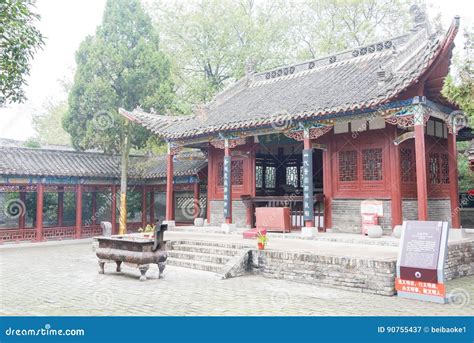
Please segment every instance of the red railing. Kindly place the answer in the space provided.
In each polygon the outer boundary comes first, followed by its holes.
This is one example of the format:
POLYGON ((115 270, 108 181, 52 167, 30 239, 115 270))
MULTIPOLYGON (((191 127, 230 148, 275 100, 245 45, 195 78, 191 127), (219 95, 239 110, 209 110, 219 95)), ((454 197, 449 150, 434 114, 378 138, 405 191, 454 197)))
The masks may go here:
POLYGON ((0 243, 6 242, 27 241, 34 241, 36 238, 36 230, 34 229, 22 229, 24 230, 16 229, 12 229, 6 228, 8 229, 0 229, 0 243))
POLYGON ((43 228, 43 239, 46 240, 56 240, 71 239, 75 238, 75 234, 76 234, 74 226, 69 226, 67 227, 51 227, 43 228))
MULTIPOLYGON (((0 228, 0 243, 7 242, 34 241, 36 240, 36 228, 21 229, 15 228, 0 228)), ((76 226, 68 226, 66 227, 47 227, 43 228, 43 240, 55 240, 74 239, 76 236, 76 226)), ((83 226, 81 229, 81 238, 88 238, 102 235, 102 229, 98 223, 97 225, 83 226)), ((131 223, 127 223, 127 233, 136 233, 141 226, 141 222, 135 222, 131 223)), ((119 225, 117 222, 117 230, 119 225)))
POLYGON ((81 237, 83 238, 87 238, 91 237, 100 236, 102 235, 102 228, 99 226, 101 225, 92 225, 88 226, 83 226, 81 229, 81 237))

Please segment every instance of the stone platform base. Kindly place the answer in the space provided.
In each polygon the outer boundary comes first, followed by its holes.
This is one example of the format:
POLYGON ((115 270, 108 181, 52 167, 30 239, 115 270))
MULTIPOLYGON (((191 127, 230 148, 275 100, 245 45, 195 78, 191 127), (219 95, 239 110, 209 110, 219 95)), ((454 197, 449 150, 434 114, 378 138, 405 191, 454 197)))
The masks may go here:
MULTIPOLYGON (((295 252, 268 250, 261 251, 252 249, 250 261, 253 273, 266 277, 287 280, 343 289, 357 292, 370 293, 388 296, 395 295, 396 258, 385 258, 387 259, 346 257, 343 250, 338 256, 330 256, 313 252, 295 252)), ((448 253, 445 269, 445 280, 450 280, 466 276, 474 275, 474 239, 469 239, 449 244, 448 253)))

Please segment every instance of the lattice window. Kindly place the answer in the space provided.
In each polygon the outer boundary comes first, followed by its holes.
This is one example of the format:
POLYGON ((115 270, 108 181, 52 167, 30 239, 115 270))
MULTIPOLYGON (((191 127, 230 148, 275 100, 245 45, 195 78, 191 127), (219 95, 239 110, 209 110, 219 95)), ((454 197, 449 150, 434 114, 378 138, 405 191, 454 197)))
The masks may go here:
POLYGON ((276 168, 272 166, 267 166, 265 169, 265 188, 275 188, 276 186, 276 168))
POLYGON ((218 162, 218 176, 217 174, 218 182, 218 186, 223 186, 224 182, 224 177, 223 162, 218 162))
POLYGON ((405 148, 401 148, 400 151, 401 173, 401 178, 402 182, 416 182, 416 165, 415 161, 414 152, 412 149, 405 148))
POLYGON ((430 184, 437 184, 441 183, 440 163, 439 162, 440 157, 438 153, 430 153, 429 156, 429 174, 430 184))
POLYGON ((382 148, 375 148, 373 149, 363 149, 362 152, 363 181, 378 181, 382 180, 383 161, 382 158, 382 148))
MULTIPOLYGON (((231 179, 232 185, 243 185, 243 160, 235 160, 231 162, 231 179)), ((223 162, 218 162, 218 186, 223 186, 223 178, 224 174, 223 169, 223 162)))
POLYGON ((342 182, 353 181, 357 181, 358 176, 357 173, 357 151, 353 150, 349 151, 343 151, 339 152, 339 180, 342 182))
POLYGON ((296 188, 298 187, 298 167, 294 166, 288 166, 290 167, 286 167, 286 184, 292 186, 296 188))
POLYGON ((256 166, 256 187, 258 188, 262 188, 263 186, 263 166, 256 166))
POLYGON ((243 160, 235 160, 237 161, 232 161, 231 168, 232 185, 243 185, 243 160))
POLYGON ((449 184, 449 158, 448 154, 442 154, 441 157, 441 183, 444 184, 449 184))

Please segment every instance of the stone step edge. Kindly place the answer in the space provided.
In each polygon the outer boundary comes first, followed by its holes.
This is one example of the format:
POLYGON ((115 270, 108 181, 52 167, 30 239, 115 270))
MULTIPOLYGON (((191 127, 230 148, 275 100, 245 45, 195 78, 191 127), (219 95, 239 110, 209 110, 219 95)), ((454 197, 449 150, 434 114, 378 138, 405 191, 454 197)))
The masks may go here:
POLYGON ((193 245, 200 246, 215 247, 219 247, 231 249, 244 249, 251 248, 251 246, 240 243, 223 242, 219 241, 205 240, 201 240, 179 239, 175 239, 177 240, 169 239, 171 240, 167 240, 167 244, 175 245, 176 244, 193 245))
POLYGON ((190 244, 173 244, 172 250, 169 251, 178 250, 179 250, 191 252, 191 250, 185 250, 188 249, 201 249, 213 251, 217 251, 219 253, 214 253, 208 252, 206 253, 210 254, 226 256, 233 256, 240 251, 240 249, 223 247, 211 246, 198 245, 190 244), (224 253, 228 252, 232 253, 232 255, 225 254, 221 254, 224 253))
POLYGON ((211 269, 215 269, 211 272, 218 273, 222 267, 222 265, 221 264, 217 264, 210 262, 199 261, 182 259, 178 258, 170 257, 167 260, 167 265, 181 267, 191 269, 199 270, 212 271, 210 270, 196 268, 196 266, 207 267, 211 269))
POLYGON ((234 256, 224 265, 219 273, 222 279, 225 279, 245 275, 249 271, 250 265, 249 261, 252 250, 251 248, 246 248, 242 249, 234 256))
MULTIPOLYGON (((214 257, 219 259, 223 259, 230 260, 233 256, 221 255, 206 253, 192 252, 181 250, 175 249, 171 249, 173 250, 168 250, 168 256, 174 258, 184 259, 182 258, 173 256, 174 254, 178 254, 191 256, 208 257, 214 257)), ((197 261, 206 262, 208 261, 203 261, 199 259, 195 260, 196 259, 187 259, 185 260, 197 261)), ((224 265, 226 263, 217 263, 220 265, 224 265)))

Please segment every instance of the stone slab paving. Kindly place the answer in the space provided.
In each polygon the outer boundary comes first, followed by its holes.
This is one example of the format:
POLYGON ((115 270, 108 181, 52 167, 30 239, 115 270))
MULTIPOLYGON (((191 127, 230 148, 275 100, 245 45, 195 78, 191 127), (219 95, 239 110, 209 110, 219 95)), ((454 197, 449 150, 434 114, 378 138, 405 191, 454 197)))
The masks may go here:
POLYGON ((96 257, 92 251, 90 242, 76 243, 66 245, 37 245, 33 247, 0 249, 0 315, 205 315, 217 316, 230 315, 403 315, 474 315, 474 276, 448 282, 448 290, 454 290, 463 296, 462 302, 455 304, 441 305, 347 291, 271 279, 253 275, 224 280, 218 279, 215 274, 175 267, 167 267, 164 279, 156 279, 159 273, 154 265, 147 274, 151 277, 145 282, 138 281, 139 270, 125 266, 123 274, 117 275, 113 264, 106 265, 106 275, 99 275, 96 257))

